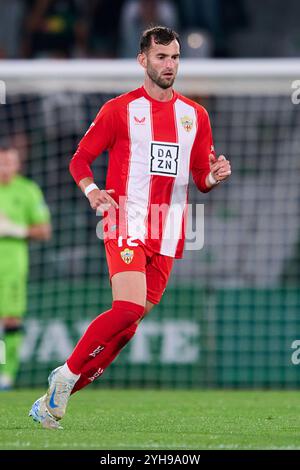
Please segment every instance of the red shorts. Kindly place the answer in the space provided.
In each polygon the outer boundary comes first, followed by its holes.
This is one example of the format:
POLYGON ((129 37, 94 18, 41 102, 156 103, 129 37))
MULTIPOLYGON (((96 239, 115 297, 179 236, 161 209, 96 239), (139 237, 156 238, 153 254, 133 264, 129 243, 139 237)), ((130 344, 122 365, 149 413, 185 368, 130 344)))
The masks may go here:
POLYGON ((128 246, 124 239, 121 247, 118 246, 118 240, 112 239, 105 242, 106 257, 109 271, 110 279, 117 273, 127 271, 140 271, 146 273, 147 293, 147 300, 154 304, 158 304, 166 288, 167 284, 172 268, 174 258, 159 254, 150 250, 138 240, 133 241, 139 246, 128 246))

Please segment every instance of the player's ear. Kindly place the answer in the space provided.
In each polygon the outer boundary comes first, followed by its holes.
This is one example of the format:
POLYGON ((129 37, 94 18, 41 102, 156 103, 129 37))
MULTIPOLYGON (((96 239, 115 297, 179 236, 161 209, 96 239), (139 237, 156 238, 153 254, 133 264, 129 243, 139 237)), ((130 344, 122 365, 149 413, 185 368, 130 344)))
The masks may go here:
POLYGON ((144 68, 146 68, 147 64, 147 60, 146 55, 143 51, 143 53, 139 53, 137 57, 137 59, 140 65, 144 68))

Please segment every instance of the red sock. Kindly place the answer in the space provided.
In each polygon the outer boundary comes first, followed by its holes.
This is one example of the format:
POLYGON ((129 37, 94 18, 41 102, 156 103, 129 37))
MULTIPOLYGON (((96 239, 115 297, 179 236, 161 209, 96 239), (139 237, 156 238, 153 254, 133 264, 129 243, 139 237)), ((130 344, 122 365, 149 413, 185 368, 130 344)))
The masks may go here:
POLYGON ((136 331, 138 325, 134 324, 117 335, 113 338, 103 351, 103 352, 90 361, 83 367, 80 378, 76 383, 72 391, 72 394, 78 391, 86 386, 102 375, 104 371, 111 363, 120 352, 123 347, 129 342, 134 335, 136 331))
POLYGON ((67 361, 68 366, 73 373, 77 374, 81 373, 86 363, 92 360, 105 349, 108 343, 117 335, 134 324, 143 316, 144 310, 143 306, 131 302, 123 301, 114 301, 112 305, 112 309, 101 314, 90 324, 86 331, 77 344, 67 361))

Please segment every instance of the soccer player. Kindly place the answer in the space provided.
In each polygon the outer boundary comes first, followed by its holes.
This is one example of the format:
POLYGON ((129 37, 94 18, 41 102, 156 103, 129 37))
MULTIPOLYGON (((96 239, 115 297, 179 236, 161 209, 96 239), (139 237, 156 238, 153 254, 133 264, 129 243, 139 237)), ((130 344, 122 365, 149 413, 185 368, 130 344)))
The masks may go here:
POLYGON ((26 291, 28 268, 28 240, 48 240, 50 236, 49 212, 40 189, 34 182, 18 174, 20 169, 20 164, 18 152, 10 143, 0 143, 0 321, 6 352, 6 363, 0 366, 0 390, 8 389, 13 387, 19 365, 19 348, 22 337, 22 327, 23 317, 26 310, 26 291))
POLYGON ((79 341, 65 364, 52 371, 49 377, 49 387, 47 393, 33 404, 30 414, 45 427, 58 428, 58 422, 64 415, 70 394, 81 389, 100 375, 133 336, 141 319, 159 302, 168 282, 174 258, 181 258, 183 250, 189 174, 191 170, 195 183, 200 191, 207 192, 222 181, 226 180, 231 173, 230 163, 223 155, 215 158, 210 124, 207 112, 203 107, 179 94, 173 88, 179 62, 180 42, 177 33, 166 27, 155 27, 143 32, 138 60, 145 72, 144 86, 109 101, 101 109, 80 143, 70 163, 70 170, 76 182, 88 199, 91 207, 104 213, 105 219, 105 248, 111 283, 113 300, 111 309, 95 318, 79 341), (104 150, 109 150, 109 164, 106 182, 106 190, 98 188, 94 181, 90 165, 104 150))

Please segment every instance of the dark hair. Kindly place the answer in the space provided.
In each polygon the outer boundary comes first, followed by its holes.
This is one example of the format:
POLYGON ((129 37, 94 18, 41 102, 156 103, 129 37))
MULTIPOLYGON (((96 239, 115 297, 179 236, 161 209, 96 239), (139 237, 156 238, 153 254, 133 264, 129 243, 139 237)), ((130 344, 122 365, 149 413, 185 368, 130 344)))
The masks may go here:
POLYGON ((161 26, 156 26, 148 29, 144 31, 141 37, 140 44, 140 53, 147 51, 151 46, 152 40, 152 36, 156 44, 169 45, 173 40, 177 40, 180 46, 180 41, 178 33, 170 28, 165 27, 161 26))

